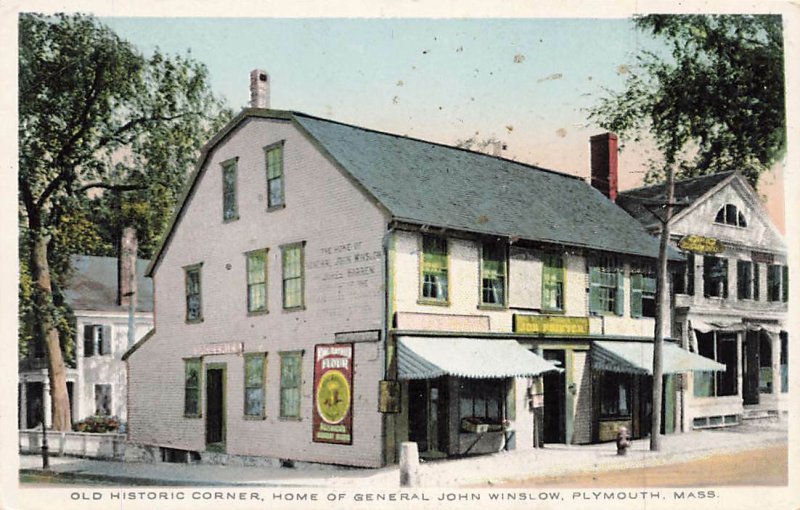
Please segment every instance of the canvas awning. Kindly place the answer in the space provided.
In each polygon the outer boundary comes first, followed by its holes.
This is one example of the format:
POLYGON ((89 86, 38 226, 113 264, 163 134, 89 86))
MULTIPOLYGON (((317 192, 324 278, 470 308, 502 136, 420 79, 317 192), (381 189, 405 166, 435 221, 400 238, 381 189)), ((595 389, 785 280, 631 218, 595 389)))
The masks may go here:
MULTIPOLYGON (((653 344, 646 342, 628 342, 594 341, 591 347, 591 354, 592 368, 598 370, 645 375, 652 375, 653 355, 653 344)), ((692 371, 726 371, 726 366, 704 357, 690 352, 670 343, 663 343, 663 374, 671 374, 692 371)))
POLYGON ((398 338, 397 347, 398 371, 398 379, 405 380, 434 378, 446 375, 468 378, 496 378, 537 376, 546 372, 561 370, 552 363, 530 351, 514 340, 481 339, 454 337, 422 337, 404 336, 398 338))

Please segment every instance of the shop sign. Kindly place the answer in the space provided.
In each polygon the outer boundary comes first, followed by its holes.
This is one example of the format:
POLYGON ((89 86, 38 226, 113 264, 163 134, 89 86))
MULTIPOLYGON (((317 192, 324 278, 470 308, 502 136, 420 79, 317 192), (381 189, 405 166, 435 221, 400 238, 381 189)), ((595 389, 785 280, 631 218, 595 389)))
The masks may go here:
POLYGON ((751 254, 751 258, 753 263, 774 264, 774 255, 771 253, 753 251, 751 254))
POLYGON ((589 317, 540 316, 532 315, 520 315, 514 314, 514 331, 518 333, 561 336, 584 336, 589 334, 589 317))
POLYGON ((352 391, 353 371, 353 344, 320 344, 315 346, 314 365, 314 390, 312 440, 318 442, 341 444, 352 444, 352 409, 353 395, 352 391))
POLYGON ((717 239, 694 235, 686 235, 678 243, 678 247, 683 250, 698 253, 706 253, 710 254, 721 253, 725 250, 723 243, 717 239))
POLYGON ((197 357, 208 355, 238 354, 243 352, 243 342, 226 342, 224 343, 215 343, 196 346, 193 350, 193 355, 197 357))

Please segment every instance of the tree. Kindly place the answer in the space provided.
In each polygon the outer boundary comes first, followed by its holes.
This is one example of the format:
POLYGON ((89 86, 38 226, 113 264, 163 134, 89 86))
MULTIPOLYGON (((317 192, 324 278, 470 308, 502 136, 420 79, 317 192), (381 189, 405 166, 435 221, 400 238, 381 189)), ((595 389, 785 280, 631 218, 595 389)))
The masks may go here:
POLYGON ((621 91, 606 90, 605 95, 590 112, 590 118, 606 129, 617 132, 621 137, 639 141, 644 134, 651 135, 664 160, 650 161, 647 182, 662 181, 666 165, 675 165, 676 177, 689 177, 739 169, 754 187, 760 174, 783 156, 786 145, 782 17, 773 15, 650 15, 634 19, 636 27, 663 43, 665 52, 640 49, 621 91))
MULTIPOLYGON (((99 205, 113 195, 122 204, 121 192, 135 192, 138 201, 150 194, 160 198, 149 210, 149 216, 163 218, 146 232, 156 239, 192 161, 196 159, 200 145, 230 114, 210 91, 206 67, 187 56, 168 57, 157 51, 150 57, 144 57, 131 45, 91 16, 62 14, 52 17, 22 13, 19 22, 19 134, 20 254, 30 272, 30 285, 26 288, 35 327, 29 334, 44 341, 52 395, 53 429, 69 430, 71 422, 60 336, 57 325, 66 314, 57 292, 69 270, 69 255, 82 249, 108 250, 109 243, 96 223, 99 205), (75 246, 77 239, 94 246, 75 246)), ((127 221, 123 214, 112 215, 112 224, 127 221)))

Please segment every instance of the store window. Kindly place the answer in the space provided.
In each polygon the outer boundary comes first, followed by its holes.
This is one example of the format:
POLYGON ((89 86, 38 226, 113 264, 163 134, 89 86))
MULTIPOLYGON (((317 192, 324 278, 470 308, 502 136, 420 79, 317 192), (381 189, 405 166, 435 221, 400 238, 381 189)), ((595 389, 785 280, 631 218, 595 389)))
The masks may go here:
POLYGON ((421 299, 428 301, 447 302, 448 298, 448 249, 447 240, 443 238, 426 235, 422 235, 422 278, 421 299))
POLYGON ((738 394, 738 385, 737 381, 738 371, 736 338, 735 334, 719 334, 715 332, 702 333, 696 330, 698 346, 698 354, 705 357, 716 361, 726 366, 726 370, 717 372, 709 371, 694 371, 694 397, 732 396, 738 394))
POLYGON ((600 388, 600 419, 625 418, 631 417, 631 401, 632 375, 613 372, 603 372, 600 388))
POLYGON ((564 278, 565 272, 563 258, 560 254, 545 254, 543 258, 542 293, 542 308, 546 311, 564 311, 564 278))
POLYGON ((286 352, 280 353, 281 368, 280 379, 280 418, 300 419, 301 386, 302 380, 302 353, 298 351, 294 352, 286 352))
POLYGON ((624 275, 621 263, 614 256, 605 256, 597 259, 589 269, 590 291, 590 312, 594 314, 610 314, 623 315, 624 305, 623 291, 624 275))
POLYGON ((252 354, 246 354, 244 358, 245 369, 244 382, 245 387, 244 402, 244 413, 246 417, 264 418, 265 414, 265 392, 266 354, 262 353, 256 353, 252 354))
POLYGON ((199 417, 201 413, 199 404, 201 377, 201 360, 197 358, 185 360, 185 387, 184 410, 184 415, 188 417, 199 417))
POLYGON ((484 242, 481 248, 481 303, 486 305, 505 306, 506 292, 506 279, 507 253, 505 244, 490 242, 484 242))
POLYGON ((266 292, 267 290, 267 250, 263 249, 248 253, 246 261, 247 279, 247 305, 249 313, 267 312, 266 292))
POLYGON ((703 276, 704 286, 704 297, 711 297, 728 298, 728 260, 723 257, 708 256, 704 256, 703 266, 704 272, 703 276))
POLYGON ((509 379, 470 379, 464 378, 459 380, 460 385, 459 396, 459 407, 460 419, 473 418, 481 423, 501 424, 504 419, 511 418, 507 414, 507 407, 506 403, 509 390, 509 379))

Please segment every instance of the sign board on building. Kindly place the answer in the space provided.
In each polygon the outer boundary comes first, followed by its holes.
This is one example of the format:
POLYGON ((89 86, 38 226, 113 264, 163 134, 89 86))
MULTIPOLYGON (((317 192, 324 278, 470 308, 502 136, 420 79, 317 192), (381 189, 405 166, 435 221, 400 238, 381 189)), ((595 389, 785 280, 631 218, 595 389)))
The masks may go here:
POLYGON ((677 246, 683 250, 698 253, 706 253, 711 254, 720 253, 725 250, 723 243, 717 239, 694 235, 687 235, 680 239, 677 246))
POLYGON ((352 444, 353 360, 353 344, 319 344, 315 346, 314 365, 314 381, 312 439, 315 442, 342 444, 352 444))
POLYGON ((399 381, 381 380, 379 384, 379 412, 386 413, 400 413, 400 385, 399 381))
POLYGON ((514 332, 520 333, 559 336, 581 336, 589 334, 589 321, 588 317, 576 317, 533 315, 522 315, 514 314, 514 332))
POLYGON ((774 262, 774 255, 771 253, 753 251, 751 254, 752 262, 756 263, 773 264, 774 262))
POLYGON ((194 347, 193 351, 193 355, 197 357, 208 355, 238 354, 243 352, 243 342, 225 342, 223 343, 217 343, 205 344, 194 347))

